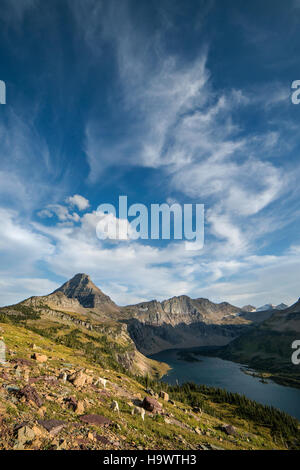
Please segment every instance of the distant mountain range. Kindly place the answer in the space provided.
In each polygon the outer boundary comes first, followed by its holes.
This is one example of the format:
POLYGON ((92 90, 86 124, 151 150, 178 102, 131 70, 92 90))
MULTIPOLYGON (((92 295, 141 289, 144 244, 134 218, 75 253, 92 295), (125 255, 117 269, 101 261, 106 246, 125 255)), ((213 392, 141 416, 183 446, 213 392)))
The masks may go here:
POLYGON ((276 306, 272 304, 266 304, 256 309, 257 312, 271 310, 283 310, 289 307, 288 306, 288 305, 282 303, 276 306))
POLYGON ((166 349, 204 346, 219 345, 225 345, 240 334, 242 330, 248 327, 253 321, 240 315, 241 309, 225 302, 217 304, 203 298, 193 299, 187 296, 179 296, 160 302, 155 300, 125 307, 121 307, 117 305, 95 285, 87 274, 77 274, 50 295, 39 297, 33 297, 21 303, 37 309, 42 305, 47 305, 50 309, 76 313, 84 317, 86 315, 95 321, 108 322, 113 320, 123 324, 139 350, 145 354, 150 355, 166 349))
POLYGON ((218 347, 217 355, 275 373, 285 370, 287 376, 293 375, 296 369, 291 366, 291 342, 300 338, 300 302, 288 308, 284 303, 277 306, 267 304, 258 308, 249 305, 239 308, 226 302, 214 303, 204 298, 191 299, 187 296, 174 297, 161 302, 154 300, 124 307, 119 306, 98 288, 86 274, 77 274, 50 295, 39 297, 32 297, 14 306, 0 309, 0 314, 20 316, 28 308, 35 312, 38 318, 34 322, 32 314, 26 323, 38 326, 52 318, 64 325, 72 323, 89 330, 101 332, 115 342, 115 346, 111 343, 112 352, 118 350, 121 344, 125 345, 123 355, 112 353, 122 364, 132 370, 150 371, 156 367, 144 354, 148 356, 163 350, 175 348, 218 347))
POLYGON ((247 305, 242 308, 241 310, 247 312, 264 312, 270 310, 283 310, 289 307, 287 305, 283 303, 282 303, 276 306, 270 303, 257 308, 251 305, 247 305))

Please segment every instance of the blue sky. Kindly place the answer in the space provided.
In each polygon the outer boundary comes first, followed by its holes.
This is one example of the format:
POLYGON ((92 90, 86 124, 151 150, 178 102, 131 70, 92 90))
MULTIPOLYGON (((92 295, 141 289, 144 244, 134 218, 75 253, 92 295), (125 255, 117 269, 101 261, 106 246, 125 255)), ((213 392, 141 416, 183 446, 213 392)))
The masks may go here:
POLYGON ((88 272, 99 286, 119 304, 127 304, 153 298, 162 299, 181 294, 237 304, 292 303, 299 297, 300 246, 299 219, 300 142, 299 137, 300 106, 291 104, 291 83, 300 79, 300 2, 275 0, 245 2, 216 0, 179 1, 173 0, 52 0, 51 4, 37 0, 2 0, 0 11, 0 79, 6 82, 8 104, 0 106, 0 305, 13 303, 29 296, 47 294, 77 272, 88 272), (130 203, 202 203, 206 209, 204 250, 188 253, 183 242, 102 242, 96 238, 97 206, 102 203, 117 204, 118 196, 126 194, 130 203))

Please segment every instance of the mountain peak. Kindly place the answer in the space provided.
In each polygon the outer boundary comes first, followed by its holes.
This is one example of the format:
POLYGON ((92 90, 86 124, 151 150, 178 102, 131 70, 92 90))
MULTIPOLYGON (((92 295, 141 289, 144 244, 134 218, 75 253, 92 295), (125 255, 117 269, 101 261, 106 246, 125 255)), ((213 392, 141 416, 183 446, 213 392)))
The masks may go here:
POLYGON ((254 312, 256 311, 256 307, 252 306, 254 305, 249 304, 244 306, 243 306, 241 310, 243 311, 241 312, 254 312))
POLYGON ((105 295, 92 281, 89 275, 82 273, 78 273, 72 278, 61 286, 61 287, 54 291, 54 293, 61 292, 67 297, 70 298, 77 299, 82 306, 86 308, 93 308, 100 307, 104 304, 108 304, 115 305, 109 296, 105 295))
POLYGON ((76 285, 81 286, 91 283, 95 289, 98 289, 96 285, 92 282, 90 276, 84 273, 79 273, 75 275, 68 281, 68 282, 74 286, 76 285))
POLYGON ((288 305, 284 303, 282 303, 278 305, 275 307, 277 310, 284 310, 288 308, 288 305))
POLYGON ((261 307, 257 308, 257 310, 255 311, 259 312, 273 310, 284 310, 288 308, 288 305, 282 303, 278 305, 268 304, 266 304, 261 307))
POLYGON ((75 275, 72 279, 86 279, 90 280, 91 279, 89 275, 84 273, 79 273, 75 275))

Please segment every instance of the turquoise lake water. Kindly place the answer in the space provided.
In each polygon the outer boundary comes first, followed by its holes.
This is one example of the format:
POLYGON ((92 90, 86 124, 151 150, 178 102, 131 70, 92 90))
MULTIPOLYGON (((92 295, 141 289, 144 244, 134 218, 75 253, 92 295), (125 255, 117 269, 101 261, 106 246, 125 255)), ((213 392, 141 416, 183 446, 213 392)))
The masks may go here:
POLYGON ((172 369, 163 377, 163 381, 167 382, 171 384, 175 384, 177 379, 180 384, 187 382, 193 382, 210 386, 222 388, 232 392, 236 392, 265 405, 271 405, 286 412, 300 420, 300 390, 294 388, 282 386, 270 381, 267 384, 261 383, 259 378, 248 375, 241 371, 242 365, 218 358, 203 356, 195 356, 200 362, 192 362, 181 359, 178 355, 178 350, 167 350, 151 356, 151 358, 169 364, 172 369))

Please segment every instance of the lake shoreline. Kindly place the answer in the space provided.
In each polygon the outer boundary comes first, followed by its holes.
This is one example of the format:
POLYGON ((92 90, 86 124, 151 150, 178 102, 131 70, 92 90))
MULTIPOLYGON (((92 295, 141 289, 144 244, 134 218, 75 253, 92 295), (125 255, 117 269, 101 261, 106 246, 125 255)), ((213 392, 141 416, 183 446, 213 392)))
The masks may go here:
POLYGON ((300 391, 298 387, 292 387, 287 383, 286 378, 282 378, 268 372, 254 369, 245 364, 221 358, 217 356, 213 356, 213 352, 217 349, 210 347, 199 348, 169 349, 151 356, 151 358, 168 364, 171 369, 160 379, 172 385, 193 382, 199 385, 205 385, 222 389, 245 396, 259 403, 280 409, 300 420, 300 391))
MULTIPOLYGON (((220 347, 212 346, 201 346, 203 347, 183 348, 174 348, 165 350, 155 354, 154 357, 157 354, 165 353, 169 351, 175 351, 181 355, 181 357, 187 357, 187 362, 200 362, 192 356, 204 356, 226 360, 240 365, 243 373, 246 369, 254 373, 253 374, 261 379, 271 380, 277 384, 286 387, 291 387, 300 390, 300 380, 292 376, 287 376, 281 373, 275 373, 267 369, 267 367, 263 368, 257 368, 248 363, 244 363, 240 361, 236 358, 226 358, 217 352, 220 352, 220 347)), ((153 356, 149 356, 150 358, 153 356)))

